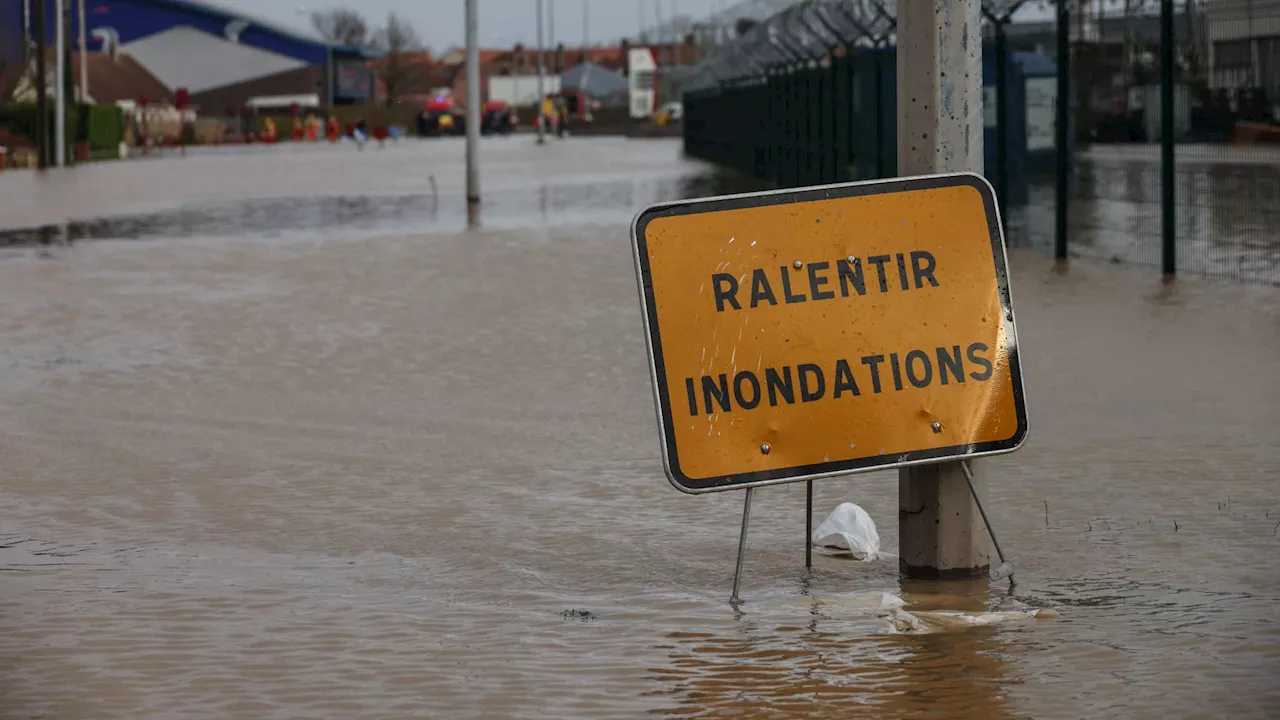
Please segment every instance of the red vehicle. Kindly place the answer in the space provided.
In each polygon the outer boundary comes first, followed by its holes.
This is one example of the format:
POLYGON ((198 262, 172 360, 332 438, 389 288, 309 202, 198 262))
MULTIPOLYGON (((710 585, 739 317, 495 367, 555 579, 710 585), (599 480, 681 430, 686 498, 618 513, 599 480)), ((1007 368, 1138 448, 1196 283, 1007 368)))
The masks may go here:
POLYGON ((492 100, 485 103, 482 108, 481 121, 481 134, 510 134, 514 130, 518 120, 515 109, 506 102, 492 100))
POLYGON ((452 95, 442 93, 433 97, 427 102, 423 113, 419 116, 418 123, 419 135, 424 136, 457 135, 465 133, 465 120, 462 111, 457 108, 452 95))

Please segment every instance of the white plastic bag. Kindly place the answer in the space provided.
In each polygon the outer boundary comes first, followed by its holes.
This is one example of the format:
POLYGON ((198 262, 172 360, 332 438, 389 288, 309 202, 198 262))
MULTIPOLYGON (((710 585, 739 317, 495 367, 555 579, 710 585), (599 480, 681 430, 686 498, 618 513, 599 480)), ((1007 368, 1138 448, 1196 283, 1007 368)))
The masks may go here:
POLYGON ((864 509, 854 503, 846 502, 836 507, 828 517, 815 530, 811 539, 814 545, 821 548, 830 548, 850 552, 857 560, 870 561, 882 556, 880 552, 880 541, 874 522, 864 509))
POLYGON ((889 624, 888 631, 892 633, 921 634, 962 631, 970 628, 1035 619, 1046 619, 1059 617, 1057 613, 1051 610, 999 611, 976 613, 953 611, 919 611, 911 612, 898 608, 886 617, 889 624))

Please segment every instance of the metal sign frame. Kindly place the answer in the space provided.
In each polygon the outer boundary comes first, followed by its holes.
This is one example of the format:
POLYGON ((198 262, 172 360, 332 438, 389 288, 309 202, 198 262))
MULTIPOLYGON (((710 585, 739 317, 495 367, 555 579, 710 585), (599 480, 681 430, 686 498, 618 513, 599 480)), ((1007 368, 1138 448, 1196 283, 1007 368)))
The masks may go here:
POLYGON ((1029 431, 1025 395, 1007 268, 1008 264, 1004 233, 994 190, 982 175, 966 172, 895 178, 727 195, 654 204, 640 211, 632 221, 631 236, 638 288, 642 303, 645 335, 665 472, 672 485, 684 493, 695 494, 756 487, 1008 453, 1021 448, 1029 431), (649 223, 656 219, 731 210, 952 187, 969 186, 980 192, 989 230, 1005 333, 1017 424, 1014 435, 1006 440, 950 446, 941 448, 767 470, 703 479, 690 478, 681 471, 673 426, 672 402, 668 394, 664 361, 645 232, 649 223))

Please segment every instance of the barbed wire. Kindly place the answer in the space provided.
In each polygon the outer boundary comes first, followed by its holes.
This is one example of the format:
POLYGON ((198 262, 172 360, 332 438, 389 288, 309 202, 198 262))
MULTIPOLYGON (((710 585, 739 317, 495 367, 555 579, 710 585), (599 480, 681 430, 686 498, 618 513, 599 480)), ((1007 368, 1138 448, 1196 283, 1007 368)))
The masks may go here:
MULTIPOLYGON (((664 70, 682 92, 694 92, 724 85, 761 82, 772 72, 814 65, 839 49, 888 47, 896 43, 897 0, 749 0, 723 12, 711 20, 733 33, 731 39, 711 45, 701 61, 692 65, 672 67, 664 70)), ((984 17, 1005 21, 1028 0, 987 0, 983 5, 984 17)))

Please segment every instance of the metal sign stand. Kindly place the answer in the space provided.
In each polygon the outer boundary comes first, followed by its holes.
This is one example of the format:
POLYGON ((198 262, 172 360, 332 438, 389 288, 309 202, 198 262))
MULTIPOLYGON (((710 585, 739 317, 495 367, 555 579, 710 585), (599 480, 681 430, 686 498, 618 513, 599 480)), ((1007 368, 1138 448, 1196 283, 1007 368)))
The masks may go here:
MULTIPOLYGON (((961 466, 972 497, 979 510, 1001 564, 991 571, 990 578, 995 581, 1008 578, 1011 589, 1016 586, 1013 564, 1006 559, 998 540, 996 534, 974 485, 972 472, 967 461, 961 461, 961 466)), ((742 521, 730 604, 736 607, 743 602, 739 594, 744 561, 752 498, 755 488, 749 486, 745 492, 742 521)), ((805 564, 806 568, 812 568, 812 551, 813 481, 809 479, 806 483, 806 537, 805 564)))
POLYGON ((746 491, 744 503, 742 522, 733 586, 733 590, 730 600, 731 605, 738 606, 742 601, 739 594, 740 583, 744 560, 746 542, 751 505, 754 488, 748 487, 746 491))
POLYGON ((806 481, 806 530, 805 553, 805 564, 806 568, 812 568, 812 547, 813 543, 812 534, 813 501, 813 479, 806 481))
POLYGON ((1011 589, 1015 586, 1014 571, 1012 563, 1006 560, 996 536, 995 532, 975 487, 971 470, 968 461, 961 461, 961 466, 972 497, 980 513, 1001 563, 998 567, 991 571, 990 575, 991 579, 997 581, 1005 577, 1009 579, 1011 589))
MULTIPOLYGON (((736 563, 733 587, 730 603, 735 606, 742 603, 739 593, 741 578, 745 555, 745 545, 747 536, 751 503, 754 488, 747 488, 744 503, 742 523, 736 563)), ((813 481, 809 479, 806 483, 806 517, 805 564, 806 568, 812 567, 812 519, 813 497, 813 481)))

